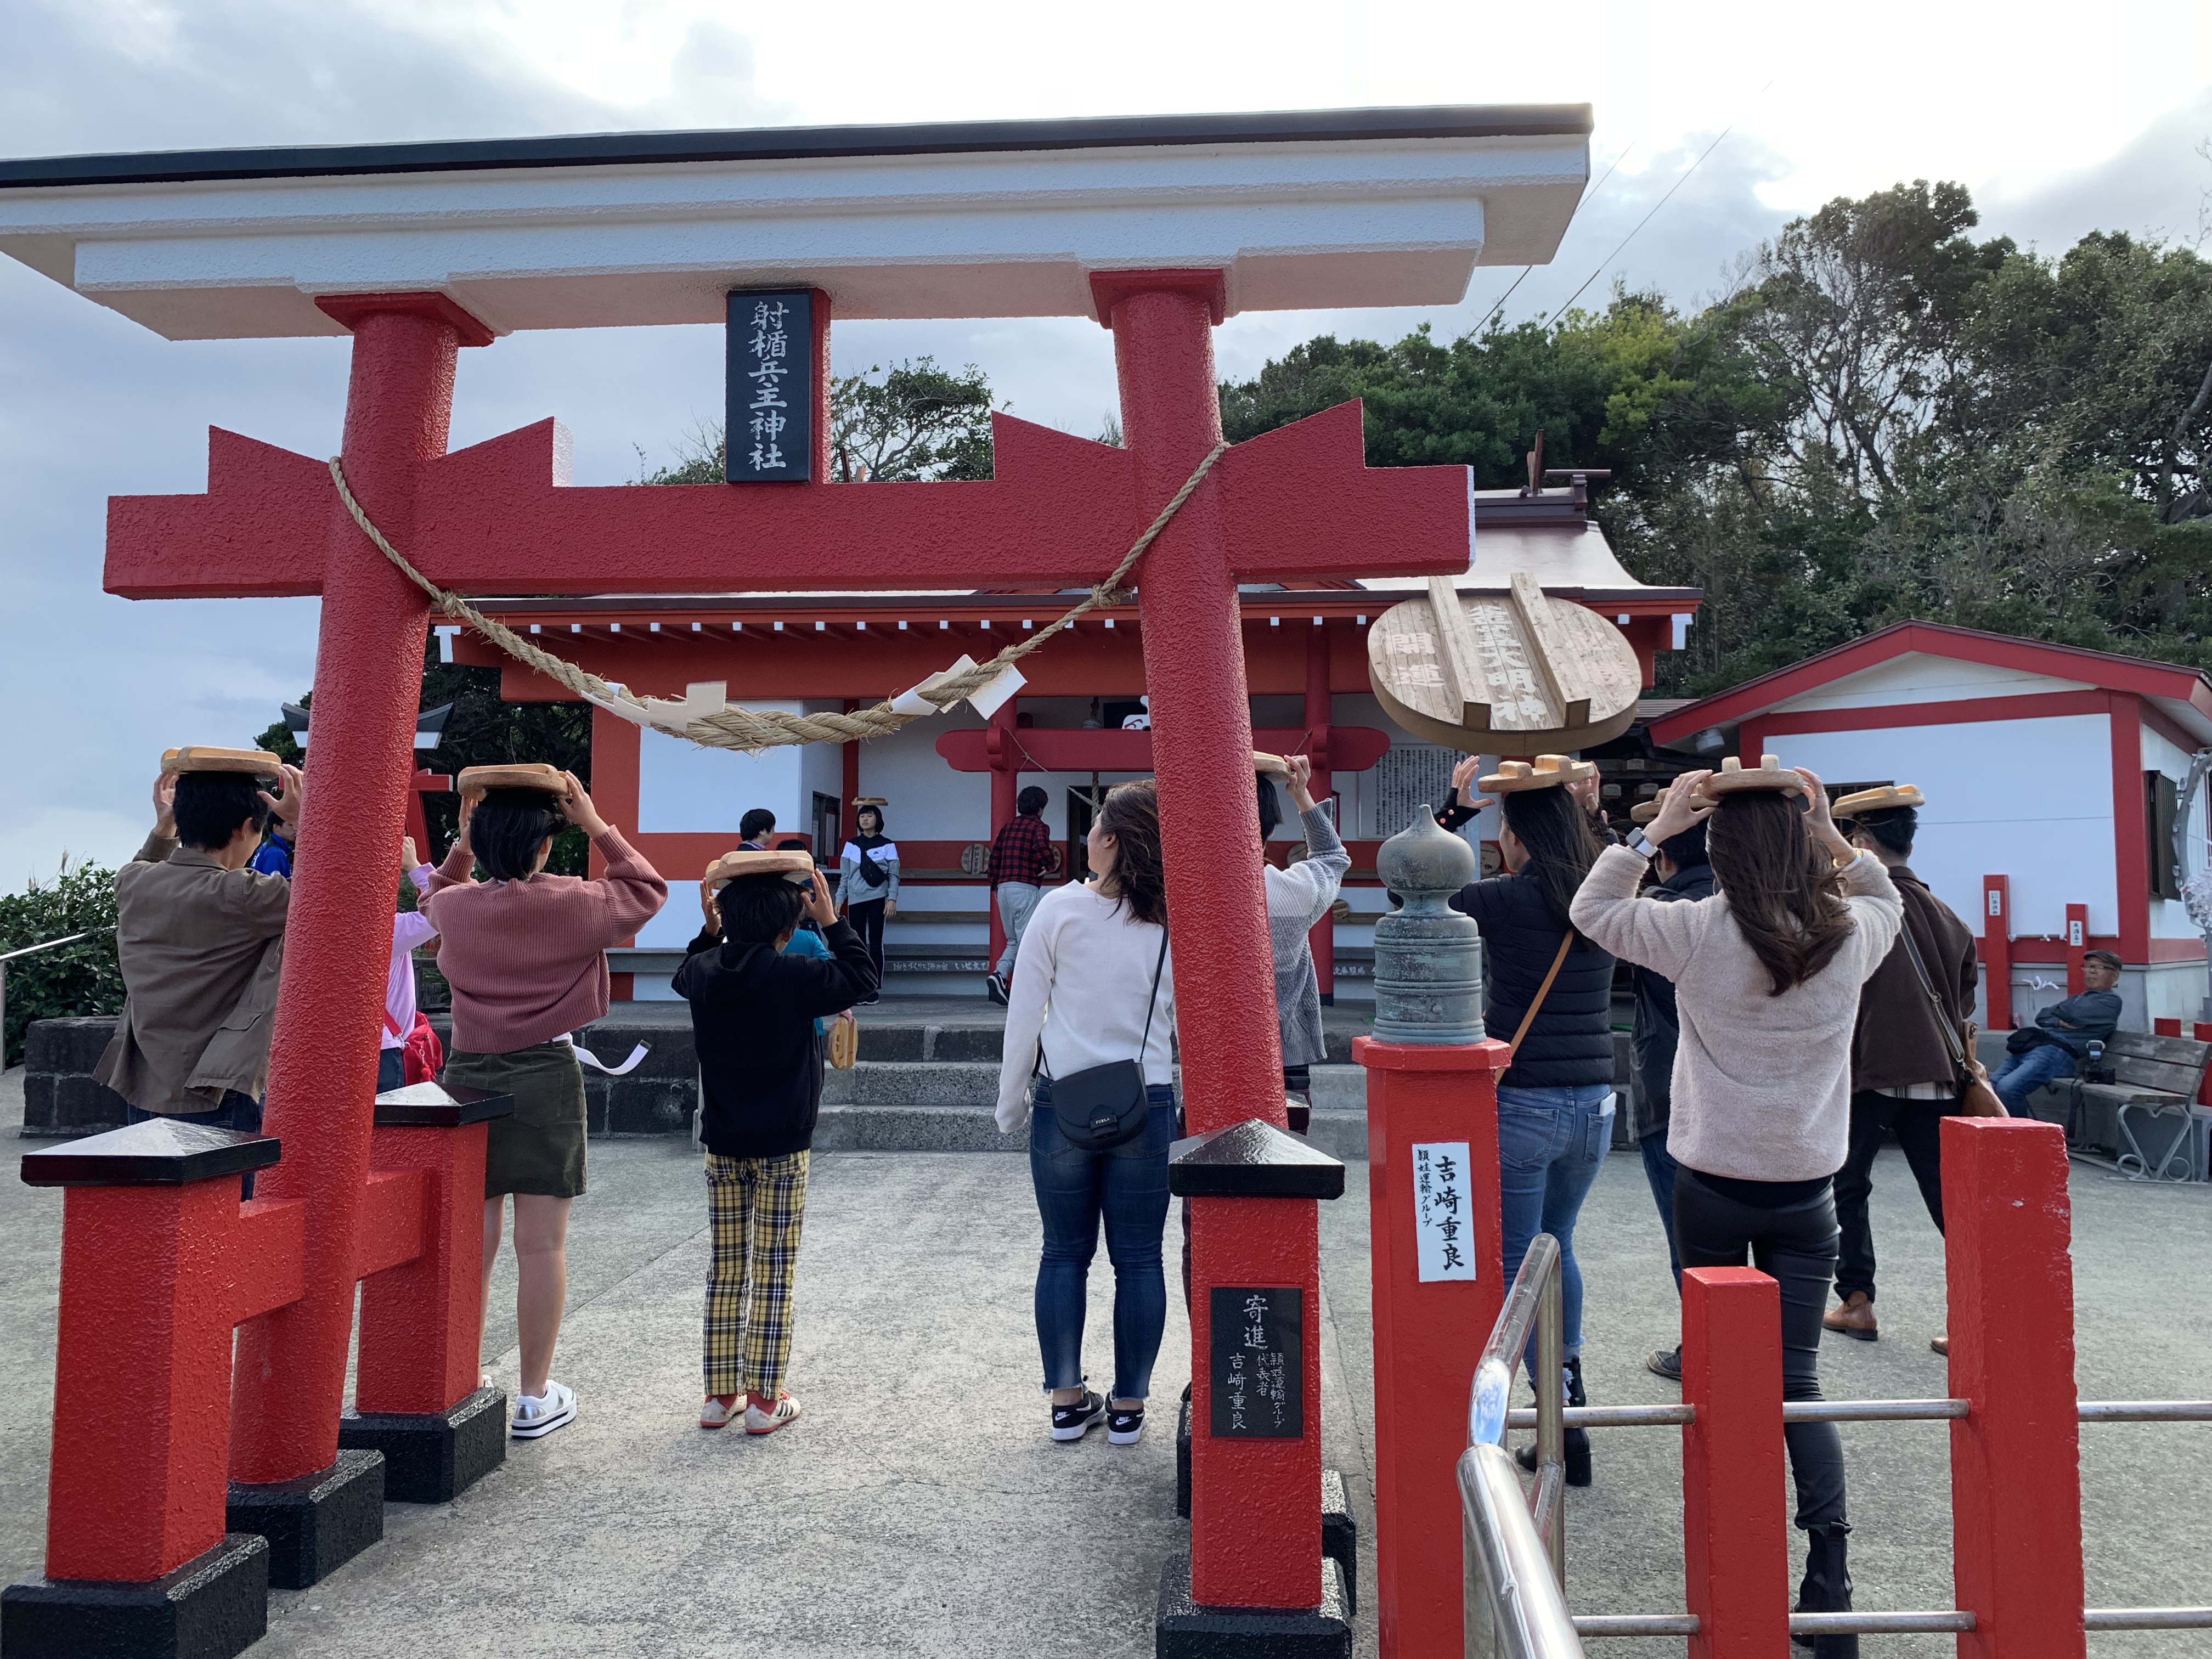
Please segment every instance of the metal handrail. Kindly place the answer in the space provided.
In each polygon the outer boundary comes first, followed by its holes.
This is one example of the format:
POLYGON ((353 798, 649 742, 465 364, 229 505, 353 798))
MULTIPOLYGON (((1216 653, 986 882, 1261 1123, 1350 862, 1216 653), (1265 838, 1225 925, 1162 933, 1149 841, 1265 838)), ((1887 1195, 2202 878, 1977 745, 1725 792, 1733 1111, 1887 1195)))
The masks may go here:
POLYGON ((49 949, 76 942, 89 937, 94 933, 110 930, 112 925, 106 925, 75 934, 58 938, 0 954, 0 963, 49 949))
MULTIPOLYGON (((1549 1234, 1532 1240, 1475 1370, 1468 1401, 1468 1448, 1456 1468, 1462 1507, 1464 1642, 1468 1659, 1579 1659, 1583 1638, 1697 1635, 1700 1621, 1692 1614, 1571 1615, 1564 1601, 1564 1431, 1568 1428, 1680 1426, 1697 1420, 1693 1404, 1568 1407, 1563 1402, 1559 1246, 1549 1234), (1538 1479, 1526 1492, 1503 1443, 1508 1429, 1538 1431, 1538 1479), (1533 1335, 1537 1343, 1534 1408, 1510 1407, 1511 1383, 1533 1335)), ((1976 1625, 1971 1610, 1791 1613, 1788 1623, 1791 1635, 1971 1632, 1976 1625)), ((1971 1401, 1957 1399, 1784 1401, 1782 1422, 1954 1421, 1971 1416, 1971 1401)), ((2077 1419, 2083 1423, 2212 1421, 2212 1401, 2077 1401, 2077 1419)), ((2083 1628, 2092 1632, 2212 1627, 2212 1607, 2085 1609, 2083 1628)))

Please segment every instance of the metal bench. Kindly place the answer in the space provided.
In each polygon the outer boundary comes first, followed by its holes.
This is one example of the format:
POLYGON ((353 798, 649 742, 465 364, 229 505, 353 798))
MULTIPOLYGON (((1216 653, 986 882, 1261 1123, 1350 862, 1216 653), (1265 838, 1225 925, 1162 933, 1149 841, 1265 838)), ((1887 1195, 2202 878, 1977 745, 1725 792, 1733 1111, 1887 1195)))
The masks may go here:
POLYGON ((2105 1042, 2101 1061, 2079 1065, 2072 1087, 2076 1118, 2087 1101, 2098 1101, 2112 1108, 2118 1146, 2116 1168, 2130 1179, 2184 1182, 2196 1178, 2192 1114, 2212 1051, 2212 1042, 2132 1031, 2118 1031, 2105 1042), (2139 1127, 2156 1137, 2171 1125, 2171 1132, 2154 1155, 2147 1152, 2138 1136, 2139 1127), (2110 1071, 2112 1082, 2084 1081, 2080 1073, 2094 1068, 2110 1071))

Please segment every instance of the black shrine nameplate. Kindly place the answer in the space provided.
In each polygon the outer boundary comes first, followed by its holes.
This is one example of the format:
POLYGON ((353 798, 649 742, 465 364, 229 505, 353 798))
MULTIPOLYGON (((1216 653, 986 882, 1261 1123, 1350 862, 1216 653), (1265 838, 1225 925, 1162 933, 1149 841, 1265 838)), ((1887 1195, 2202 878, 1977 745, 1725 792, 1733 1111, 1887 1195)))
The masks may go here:
POLYGON ((726 295, 726 480, 730 483, 810 482, 815 423, 822 416, 814 378, 815 358, 811 290, 733 290, 726 295))
POLYGON ((1304 1437, 1302 1350, 1303 1291, 1297 1287, 1214 1287, 1210 1291, 1210 1432, 1216 1438, 1299 1438, 1304 1437))

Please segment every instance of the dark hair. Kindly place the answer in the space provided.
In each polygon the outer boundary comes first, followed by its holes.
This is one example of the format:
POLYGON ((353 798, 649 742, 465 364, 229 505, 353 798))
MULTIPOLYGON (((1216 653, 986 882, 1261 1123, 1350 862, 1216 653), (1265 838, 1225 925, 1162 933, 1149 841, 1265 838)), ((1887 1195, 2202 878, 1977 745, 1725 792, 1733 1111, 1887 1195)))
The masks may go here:
POLYGON ((1267 774, 1256 774, 1258 816, 1261 839, 1266 841, 1282 822, 1282 811, 1276 787, 1271 778, 1267 774))
POLYGON ((741 839, 756 842, 775 828, 775 815, 772 811, 763 808, 756 808, 746 811, 741 817, 739 827, 741 839))
POLYGON ((1033 785, 1023 788, 1016 799, 1017 811, 1022 815, 1035 815, 1042 812, 1048 802, 1048 795, 1043 788, 1033 785))
POLYGON ((2085 951, 2083 962, 2096 961, 2117 971, 2120 970, 2124 965, 2119 957, 2111 951, 2100 948, 2085 951))
POLYGON ((737 878, 724 885, 716 898, 724 938, 732 942, 771 944, 796 925, 805 908, 806 891, 779 874, 763 874, 737 878))
POLYGON ((795 850, 812 853, 812 844, 811 837, 795 835, 789 835, 778 839, 773 850, 795 850))
POLYGON ((1559 926, 1569 926, 1569 906, 1603 847, 1587 812, 1564 786, 1506 793, 1499 796, 1504 823, 1528 851, 1528 858, 1518 874, 1534 879, 1559 926))
POLYGON ((1863 814, 1850 821, 1847 835, 1864 834, 1885 851, 1899 859, 1911 856, 1917 827, 1917 810, 1908 805, 1863 814))
POLYGON ((1660 849, 1679 869, 1706 865, 1710 862, 1707 842, 1707 824, 1702 821, 1658 844, 1660 849))
POLYGON ((1840 892, 1835 866, 1827 851, 1813 840, 1797 794, 1761 790, 1724 793, 1708 821, 1710 857, 1718 887, 1747 944, 1771 976, 1771 996, 1778 996, 1812 979, 1828 965, 1855 925, 1840 892))
POLYGON ((1107 792, 1096 822, 1102 833, 1114 836, 1116 845, 1112 876, 1117 892, 1117 909, 1125 902, 1139 921, 1165 927, 1168 921, 1156 786, 1150 779, 1116 785, 1107 792))
POLYGON ((540 847, 568 821, 554 805, 557 798, 542 790, 507 788, 489 790, 473 810, 468 829, 471 849, 489 876, 496 880, 523 880, 534 874, 540 847))
POLYGON ((185 772, 178 775, 173 810, 179 840, 185 846, 204 851, 216 851, 228 845, 241 823, 251 822, 258 835, 270 811, 260 798, 260 780, 245 774, 225 772, 185 772))
POLYGON ((854 826, 856 834, 870 834, 881 835, 885 825, 882 806, 872 804, 857 807, 854 816, 854 826), (873 814, 876 819, 876 828, 872 832, 860 829, 860 820, 863 816, 873 814))

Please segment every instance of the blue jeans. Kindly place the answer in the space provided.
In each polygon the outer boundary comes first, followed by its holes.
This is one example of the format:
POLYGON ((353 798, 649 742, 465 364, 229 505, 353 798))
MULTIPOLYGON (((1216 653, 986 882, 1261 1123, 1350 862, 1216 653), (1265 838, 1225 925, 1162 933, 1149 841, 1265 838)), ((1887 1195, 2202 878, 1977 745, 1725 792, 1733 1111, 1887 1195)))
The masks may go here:
POLYGON ((1674 1230, 1674 1195, 1678 1164, 1666 1147, 1667 1131, 1663 1128, 1639 1139, 1638 1145, 1648 1183, 1662 1220, 1662 1224, 1668 1241, 1671 1271, 1679 1292, 1681 1270, 1674 1230))
POLYGON ((1499 1088, 1498 1105, 1504 1285, 1510 1286, 1535 1234, 1547 1231, 1559 1241, 1561 1261, 1564 1357, 1572 1359, 1580 1354, 1583 1283, 1572 1245, 1577 1213, 1607 1153, 1614 1109, 1609 1085, 1540 1088, 1499 1088))
POLYGON ((2021 1054, 2008 1054, 1991 1079, 1991 1086, 2012 1116, 2033 1120, 2034 1115, 2027 1103, 2028 1096, 2039 1086, 2074 1075, 2075 1058, 2071 1051, 2058 1043, 2040 1043, 2021 1054))
POLYGON ((1031 1115, 1030 1161, 1042 1229, 1042 1247, 1035 1292, 1035 1316, 1047 1389, 1079 1388, 1085 1380, 1082 1356, 1088 1275, 1102 1224, 1115 1281, 1114 1311, 1115 1399, 1146 1399, 1167 1316, 1162 1240, 1169 1206, 1166 1158, 1177 1125, 1174 1092, 1168 1085, 1149 1086, 1149 1122, 1138 1137, 1109 1151, 1096 1153, 1074 1146, 1061 1132, 1051 1107, 1050 1081, 1039 1078, 1031 1115))
MULTIPOLYGON (((237 1091, 226 1091, 218 1107, 205 1111, 186 1114, 163 1114, 147 1111, 125 1103, 125 1125, 167 1118, 173 1121, 198 1124, 258 1135, 262 1129, 263 1105, 259 1100, 237 1091)), ((249 1200, 253 1197, 255 1176, 250 1170, 241 1177, 241 1199, 249 1200)))

